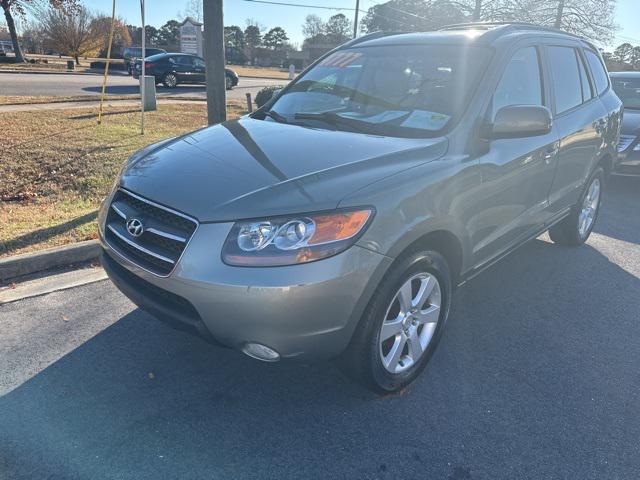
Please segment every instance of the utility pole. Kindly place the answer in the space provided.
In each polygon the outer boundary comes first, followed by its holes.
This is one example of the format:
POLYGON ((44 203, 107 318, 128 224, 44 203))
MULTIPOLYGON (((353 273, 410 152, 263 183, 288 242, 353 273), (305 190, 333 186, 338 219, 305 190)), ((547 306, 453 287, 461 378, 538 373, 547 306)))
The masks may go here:
POLYGON ((353 36, 354 40, 357 36, 358 32, 358 25, 359 5, 359 0, 356 0, 355 14, 354 23, 354 31, 353 36))
POLYGON ((206 82, 208 125, 213 125, 226 120, 226 92, 225 69, 224 33, 223 20, 223 0, 203 0, 204 35, 204 53, 206 68, 206 82))

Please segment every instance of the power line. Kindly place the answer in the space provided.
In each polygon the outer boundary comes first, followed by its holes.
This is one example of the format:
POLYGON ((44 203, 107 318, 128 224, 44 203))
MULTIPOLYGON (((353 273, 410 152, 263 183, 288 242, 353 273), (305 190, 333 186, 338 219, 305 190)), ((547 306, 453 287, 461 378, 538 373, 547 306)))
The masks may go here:
POLYGON ((330 10, 339 11, 355 11, 355 8, 342 7, 338 7, 315 5, 298 4, 296 3, 282 2, 266 0, 242 0, 244 1, 254 3, 268 4, 275 5, 297 7, 310 8, 330 10))

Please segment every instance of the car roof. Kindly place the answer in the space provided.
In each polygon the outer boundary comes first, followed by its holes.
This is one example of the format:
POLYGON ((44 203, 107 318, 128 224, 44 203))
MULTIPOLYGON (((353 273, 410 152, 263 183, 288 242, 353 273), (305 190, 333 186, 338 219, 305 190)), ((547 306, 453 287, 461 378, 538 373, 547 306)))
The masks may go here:
POLYGON ((359 46, 373 46, 445 44, 462 45, 484 45, 489 46, 506 37, 523 36, 537 36, 542 35, 560 38, 578 40, 588 47, 595 48, 588 40, 573 34, 552 28, 524 23, 511 23, 488 22, 484 23, 475 23, 459 24, 447 26, 437 31, 413 33, 391 32, 378 32, 358 38, 347 43, 344 47, 359 46))
POLYGON ((613 78, 639 78, 640 80, 640 71, 617 71, 615 72, 610 72, 610 76, 613 78))

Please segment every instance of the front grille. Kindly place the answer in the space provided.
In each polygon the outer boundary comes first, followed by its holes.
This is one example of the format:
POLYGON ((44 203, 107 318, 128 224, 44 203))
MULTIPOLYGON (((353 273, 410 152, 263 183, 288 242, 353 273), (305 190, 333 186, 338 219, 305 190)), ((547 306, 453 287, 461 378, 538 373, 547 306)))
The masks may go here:
POLYGON ((114 196, 107 215, 105 227, 105 239, 109 245, 121 255, 148 271, 157 275, 166 276, 172 272, 179 260, 188 242, 197 228, 197 221, 177 212, 145 199, 123 189, 119 189, 114 196))

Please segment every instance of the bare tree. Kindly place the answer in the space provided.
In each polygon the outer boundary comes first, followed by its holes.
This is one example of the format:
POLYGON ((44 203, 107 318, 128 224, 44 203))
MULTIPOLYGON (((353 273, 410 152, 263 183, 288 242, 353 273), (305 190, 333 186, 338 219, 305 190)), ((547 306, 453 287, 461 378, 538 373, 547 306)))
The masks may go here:
MULTIPOLYGON (((18 38, 14 16, 17 15, 24 18, 28 9, 36 7, 41 3, 39 0, 0 0, 0 6, 3 10, 8 30, 11 38, 16 59, 16 61, 21 63, 25 61, 18 38)), ((51 8, 58 9, 65 9, 68 13, 77 7, 77 0, 49 0, 46 2, 51 8)))
POLYGON ((603 44, 610 43, 617 28, 614 18, 616 0, 451 0, 451 4, 462 10, 470 21, 519 21, 557 28, 580 35, 603 44))
POLYGON ((302 27, 302 31, 305 38, 311 38, 324 33, 325 28, 325 24, 319 16, 315 14, 310 14, 305 17, 305 22, 302 27))
POLYGON ((84 55, 99 48, 101 37, 100 33, 101 29, 96 27, 93 16, 85 6, 78 7, 73 15, 69 15, 60 10, 50 8, 42 12, 42 29, 47 39, 49 45, 60 52, 72 56, 75 60, 77 65, 80 64, 79 57, 84 55))
POLYGON ((202 0, 188 0, 185 8, 182 12, 178 12, 177 16, 182 19, 187 19, 185 18, 190 17, 198 22, 203 22, 203 4, 202 0))

